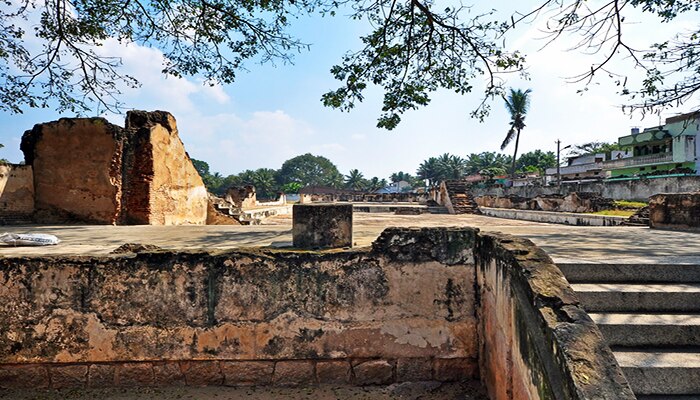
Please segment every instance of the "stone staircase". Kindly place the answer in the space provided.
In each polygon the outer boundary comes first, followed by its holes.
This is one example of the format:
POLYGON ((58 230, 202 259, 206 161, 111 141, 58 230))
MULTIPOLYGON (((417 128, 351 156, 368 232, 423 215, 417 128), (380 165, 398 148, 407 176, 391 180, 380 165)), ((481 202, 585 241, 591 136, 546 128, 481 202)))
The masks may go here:
POLYGON ((700 265, 678 264, 558 264, 588 313, 597 324, 616 357, 633 390, 639 399, 687 399, 700 399, 700 265))
POLYGON ((453 208, 455 214, 480 214, 478 206, 469 191, 470 184, 462 180, 444 180, 446 190, 453 208))

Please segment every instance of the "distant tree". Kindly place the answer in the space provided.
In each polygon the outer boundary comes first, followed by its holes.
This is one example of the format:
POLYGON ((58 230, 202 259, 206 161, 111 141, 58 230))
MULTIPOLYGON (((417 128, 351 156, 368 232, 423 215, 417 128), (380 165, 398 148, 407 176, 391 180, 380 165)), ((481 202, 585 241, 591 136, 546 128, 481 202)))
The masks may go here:
POLYGON ((381 180, 377 177, 372 177, 371 179, 367 181, 367 190, 373 192, 383 188, 387 185, 386 179, 381 179, 381 180))
POLYGON ((252 179, 252 183, 256 190, 257 197, 265 199, 270 199, 275 197, 279 191, 279 187, 276 180, 277 170, 266 168, 260 168, 254 171, 252 179))
POLYGON ((428 185, 433 186, 437 184, 441 179, 441 172, 439 162, 436 157, 432 157, 422 162, 419 166, 417 173, 418 178, 424 180, 428 180, 428 185))
POLYGON ((511 157, 500 153, 492 152, 483 152, 477 154, 473 153, 467 156, 466 165, 466 174, 480 173, 484 170, 492 168, 503 168, 505 171, 511 163, 511 157))
POLYGON ((609 158, 612 151, 620 150, 624 149, 617 143, 612 143, 597 141, 592 142, 586 143, 578 145, 574 145, 569 151, 569 156, 577 156, 593 154, 605 153, 609 158))
POLYGON ((463 177, 466 171, 466 160, 458 156, 452 155, 445 153, 437 158, 438 169, 440 180, 455 179, 459 179, 463 177))
POLYGON ((527 89, 524 93, 521 89, 516 90, 511 88, 508 96, 504 98, 505 104, 510 116, 510 127, 504 140, 501 146, 501 150, 505 149, 511 141, 515 138, 515 145, 514 154, 512 159, 511 176, 513 178, 515 177, 516 163, 520 134, 525 125, 524 121, 529 108, 531 90, 527 89))
POLYGON ((366 181, 364 178, 362 173, 357 169, 350 170, 348 175, 345 175, 345 187, 352 190, 361 190, 365 189, 366 185, 366 181))
POLYGON ((288 194, 293 193, 298 193, 302 186, 300 183, 296 182, 290 182, 283 185, 282 185, 281 189, 283 192, 288 194))
POLYGON ((402 171, 401 171, 390 174, 390 178, 391 182, 396 183, 402 181, 409 182, 412 186, 413 184, 415 179, 410 173, 406 173, 402 171))
POLYGON ((554 152, 544 152, 538 149, 537 150, 522 154, 518 159, 516 166, 517 170, 525 172, 536 172, 543 174, 546 169, 556 167, 556 156, 554 152))
POLYGON ((312 185, 327 186, 337 188, 341 187, 343 182, 343 177, 340 173, 335 165, 328 159, 321 156, 315 156, 308 153, 285 161, 278 173, 278 182, 284 184, 292 182, 296 182, 302 185, 302 187, 312 185))

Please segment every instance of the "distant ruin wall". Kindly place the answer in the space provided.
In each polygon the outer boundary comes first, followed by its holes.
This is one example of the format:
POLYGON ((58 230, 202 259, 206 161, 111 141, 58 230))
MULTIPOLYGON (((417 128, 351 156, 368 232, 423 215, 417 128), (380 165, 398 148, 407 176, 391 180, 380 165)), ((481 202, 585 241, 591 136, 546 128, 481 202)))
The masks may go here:
POLYGON ((14 214, 20 214, 31 215, 34 210, 34 190, 32 168, 31 166, 24 165, 4 164, 0 163, 0 216, 10 216, 14 214))
POLYGON ((316 202, 356 202, 379 203, 405 202, 410 203, 426 204, 430 198, 429 193, 387 193, 383 194, 375 193, 345 193, 323 194, 310 194, 304 193, 300 195, 300 202, 306 204, 316 202))
POLYGON ((681 176, 679 177, 655 178, 651 179, 643 178, 635 180, 576 183, 563 183, 560 188, 556 186, 526 186, 506 188, 474 188, 470 190, 474 196, 492 196, 505 197, 511 195, 527 198, 533 198, 539 195, 546 195, 559 194, 566 195, 573 192, 592 192, 599 193, 602 197, 611 198, 615 200, 646 201, 653 195, 661 193, 679 193, 700 191, 700 176, 681 176))
POLYGON ((425 245, 408 253, 417 235, 409 231, 387 233, 374 250, 325 253, 258 251, 211 254, 142 253, 133 257, 0 259, 0 362, 0 387, 43 386, 72 382, 74 386, 128 384, 139 378, 143 386, 158 383, 219 384, 314 383, 318 380, 331 383, 381 384, 409 380, 454 380, 477 376, 477 352, 474 281, 475 275, 472 253, 474 230, 461 230, 452 232, 426 231, 420 239, 425 245), (445 240, 454 244, 445 251, 445 240))
POLYGON ((57 121, 36 125, 22 136, 21 149, 24 153, 26 164, 33 166, 35 195, 35 219, 41 223, 61 223, 69 221, 102 224, 112 224, 117 221, 120 210, 122 176, 121 169, 124 133, 122 128, 109 123, 103 118, 63 118, 57 121))
POLYGON ((35 218, 37 223, 61 223, 72 222, 102 224, 204 224, 206 220, 207 194, 204 185, 192 164, 178 136, 174 118, 166 112, 154 112, 132 111, 127 114, 127 129, 111 124, 102 118, 64 118, 57 121, 37 125, 23 135, 21 146, 27 164, 33 167, 35 218))
POLYGON ((477 284, 479 292, 479 360, 481 377, 491 400, 534 399, 635 399, 611 351, 605 342, 597 326, 580 306, 577 297, 561 272, 545 253, 528 240, 501 234, 479 234, 476 241, 477 284))
POLYGON ((649 207, 649 212, 650 226, 653 228, 679 230, 686 230, 700 232, 700 192, 694 193, 673 193, 659 194, 651 197, 649 207))
POLYGON ((475 198, 476 203, 481 207, 499 208, 525 210, 579 213, 587 213, 610 209, 614 208, 614 200, 602 197, 597 193, 585 193, 571 192, 565 196, 559 195, 539 195, 533 198, 522 198, 514 195, 510 195, 506 197, 488 196, 481 196, 475 198))

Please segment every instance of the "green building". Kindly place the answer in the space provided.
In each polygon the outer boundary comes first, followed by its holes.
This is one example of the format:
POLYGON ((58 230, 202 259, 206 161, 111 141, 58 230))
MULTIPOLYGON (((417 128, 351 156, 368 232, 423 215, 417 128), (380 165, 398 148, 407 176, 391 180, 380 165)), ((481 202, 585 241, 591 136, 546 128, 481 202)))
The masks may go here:
POLYGON ((648 176, 689 175, 697 175, 700 170, 700 141, 698 137, 700 130, 700 112, 695 112, 667 118, 664 125, 651 128, 647 128, 640 132, 637 128, 633 129, 631 134, 619 138, 618 143, 624 150, 613 152, 612 159, 603 163, 603 168, 610 179, 618 179, 648 176))

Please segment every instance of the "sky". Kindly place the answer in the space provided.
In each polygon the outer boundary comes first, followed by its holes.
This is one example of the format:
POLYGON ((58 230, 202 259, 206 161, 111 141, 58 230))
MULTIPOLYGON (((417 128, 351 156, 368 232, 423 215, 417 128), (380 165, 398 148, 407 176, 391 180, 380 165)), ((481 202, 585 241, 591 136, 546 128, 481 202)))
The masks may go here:
MULTIPOLYGON (((508 129, 509 118, 501 99, 493 101, 491 114, 483 123, 468 116, 481 100, 478 86, 473 94, 459 95, 444 90, 433 94, 431 103, 424 108, 404 114, 400 125, 392 131, 375 128, 381 109, 381 89, 370 89, 364 102, 349 114, 322 106, 321 94, 338 87, 329 70, 347 51, 360 49, 359 35, 367 33, 367 25, 341 16, 333 18, 310 17, 295 21, 292 32, 311 45, 310 51, 296 55, 293 65, 269 65, 247 64, 248 71, 239 73, 236 82, 230 85, 209 87, 196 78, 177 79, 161 75, 163 54, 156 49, 107 41, 100 51, 123 58, 123 72, 133 75, 143 83, 139 89, 126 90, 121 99, 131 109, 170 111, 177 120, 180 135, 191 157, 208 162, 212 171, 227 175, 261 167, 278 169, 285 160, 304 153, 325 156, 335 163, 343 174, 356 167, 367 177, 387 178, 391 173, 401 171, 414 173, 422 160, 445 153, 466 157, 470 153, 497 151, 508 129)), ((530 80, 524 80, 515 75, 509 78, 508 86, 532 90, 530 109, 520 143, 519 154, 536 149, 555 151, 557 138, 563 146, 598 141, 612 142, 629 133, 630 128, 657 126, 663 118, 692 110, 698 104, 692 102, 656 115, 626 115, 619 109, 622 101, 612 80, 604 78, 590 85, 584 94, 576 93, 584 86, 567 82, 567 78, 587 70, 596 57, 569 49, 576 38, 566 38, 541 50, 543 42, 538 26, 524 25, 506 43, 526 54, 530 80)), ((75 116, 42 109, 18 114, 0 113, 0 157, 17 163, 23 159, 19 146, 22 133, 37 123, 75 116)), ((692 18, 678 19, 671 24, 661 24, 645 15, 634 14, 626 21, 625 32, 638 47, 645 47, 692 24, 692 18)), ((613 67, 638 81, 642 72, 632 68, 629 60, 621 59, 613 67)), ((495 8, 512 9, 515 3, 523 9, 525 1, 501 1, 492 3, 495 8)), ((124 115, 105 115, 110 121, 123 126, 124 115)), ((513 144, 504 151, 512 155, 513 144)))

